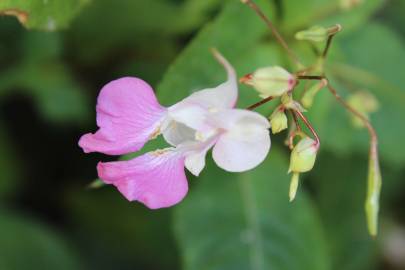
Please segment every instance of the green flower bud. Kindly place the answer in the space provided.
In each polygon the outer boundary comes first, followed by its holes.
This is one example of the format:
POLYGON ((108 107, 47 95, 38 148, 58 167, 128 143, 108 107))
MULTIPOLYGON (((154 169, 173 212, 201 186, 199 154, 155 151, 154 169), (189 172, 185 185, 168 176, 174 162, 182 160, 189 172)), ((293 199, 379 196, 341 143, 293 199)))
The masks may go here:
POLYGON ((295 199, 299 184, 299 173, 293 173, 290 183, 289 194, 289 199, 291 203, 294 199, 295 199))
POLYGON ((295 38, 298 40, 305 40, 317 42, 321 42, 326 41, 329 35, 327 29, 321 26, 314 26, 306 30, 300 31, 295 34, 295 38))
POLYGON ((382 182, 382 179, 379 164, 377 150, 370 153, 369 159, 368 180, 368 187, 366 200, 365 207, 369 232, 372 236, 376 236, 378 231, 378 220, 379 204, 379 200, 382 182))
POLYGON ((330 35, 334 35, 342 29, 341 25, 337 24, 335 25, 327 28, 320 26, 313 26, 310 28, 306 30, 300 31, 295 34, 295 38, 298 40, 304 40, 316 42, 323 42, 327 40, 330 35))
POLYGON ((349 10, 354 8, 362 4, 364 0, 340 0, 340 7, 344 10, 349 10))
POLYGON ((293 88, 296 83, 296 80, 294 76, 284 69, 278 66, 271 66, 257 69, 254 73, 245 76, 239 80, 243 83, 253 86, 259 93, 262 98, 266 98, 270 96, 277 97, 282 95, 293 88))
POLYGON ((287 129, 288 125, 288 122, 287 117, 283 109, 279 109, 281 108, 279 106, 272 114, 269 119, 270 121, 272 133, 275 134, 287 129))
POLYGON ((293 100, 292 96, 287 93, 281 96, 281 102, 285 108, 290 109, 297 111, 304 112, 306 111, 298 101, 293 100))
POLYGON ((327 84, 327 80, 324 79, 314 85, 306 91, 305 92, 301 100, 302 103, 305 108, 309 109, 313 105, 313 101, 317 93, 327 84))
MULTIPOLYGON (((366 91, 358 91, 348 97, 347 102, 348 104, 359 112, 365 117, 368 119, 369 118, 369 114, 374 112, 378 110, 379 108, 379 103, 378 101, 370 92, 366 91)), ((353 125, 360 128, 364 127, 364 123, 357 117, 351 115, 353 125)))
POLYGON ((308 137, 304 137, 306 138, 301 139, 298 143, 293 149, 291 153, 290 162, 289 172, 300 173, 310 171, 313 167, 316 159, 316 155, 319 147, 314 140, 308 137))

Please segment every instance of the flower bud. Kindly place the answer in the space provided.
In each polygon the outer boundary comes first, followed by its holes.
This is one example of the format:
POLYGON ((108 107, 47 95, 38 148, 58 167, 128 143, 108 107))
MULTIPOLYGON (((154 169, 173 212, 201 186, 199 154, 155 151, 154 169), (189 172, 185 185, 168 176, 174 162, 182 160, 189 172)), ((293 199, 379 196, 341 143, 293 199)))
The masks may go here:
POLYGON ((376 236, 378 229, 378 222, 379 202, 382 180, 378 158, 378 151, 370 151, 369 161, 368 178, 368 184, 367 195, 365 205, 365 207, 369 232, 372 236, 376 236))
POLYGON ((275 134, 287 129, 288 125, 288 122, 287 117, 284 111, 284 110, 279 107, 277 107, 275 111, 272 114, 269 119, 270 121, 272 133, 275 134))
MULTIPOLYGON (((379 106, 378 100, 369 92, 367 91, 357 91, 357 92, 348 97, 347 102, 349 105, 355 109, 364 116, 364 117, 369 118, 369 114, 374 112, 378 110, 379 106)), ((363 123, 358 117, 352 116, 352 122, 355 127, 360 127, 358 128, 365 127, 363 123)))
POLYGON ((319 147, 314 140, 308 137, 304 137, 306 138, 301 139, 298 143, 293 149, 291 153, 290 162, 289 172, 300 173, 310 171, 313 167, 316 159, 316 155, 319 147))
POLYGON ((345 10, 349 10, 354 8, 362 4, 364 0, 340 0, 340 5, 341 9, 345 10))
POLYGON ((260 94, 261 98, 266 98, 270 96, 276 97, 280 96, 293 88, 296 83, 296 80, 294 76, 284 69, 278 66, 271 66, 257 69, 254 73, 245 76, 239 80, 243 83, 253 86, 260 94))
POLYGON ((327 40, 329 34, 327 29, 321 26, 314 26, 306 30, 300 31, 295 34, 295 38, 298 40, 305 40, 317 42, 322 42, 327 40))
POLYGON ((293 100, 292 96, 286 93, 287 94, 282 95, 281 98, 281 102, 285 108, 290 109, 297 111, 304 112, 306 111, 298 101, 293 100))
POLYGON ((327 28, 320 26, 313 26, 306 30, 300 31, 295 34, 295 38, 298 40, 304 40, 316 42, 323 42, 327 40, 330 35, 334 35, 342 29, 341 25, 337 24, 335 25, 327 28))
POLYGON ((299 184, 299 173, 293 173, 290 183, 289 192, 289 199, 291 203, 294 199, 295 199, 299 184))
POLYGON ((317 93, 327 84, 327 80, 325 79, 322 80, 314 85, 306 91, 305 92, 301 100, 301 102, 305 108, 309 109, 313 105, 313 101, 317 93))

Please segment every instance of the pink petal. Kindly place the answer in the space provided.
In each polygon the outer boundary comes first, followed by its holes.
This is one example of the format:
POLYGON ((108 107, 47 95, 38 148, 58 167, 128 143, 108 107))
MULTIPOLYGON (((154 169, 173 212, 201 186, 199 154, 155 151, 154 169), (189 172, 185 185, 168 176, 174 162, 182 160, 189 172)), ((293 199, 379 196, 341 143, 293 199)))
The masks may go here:
POLYGON ((181 153, 169 150, 162 152, 150 152, 128 161, 109 162, 105 163, 100 162, 97 167, 99 177, 106 183, 115 185, 122 194, 130 201, 137 201, 141 202, 151 209, 169 207, 181 201, 188 191, 188 185, 184 169, 184 158, 181 153))
POLYGON ((136 151, 143 147, 144 144, 159 131, 159 127, 162 120, 166 113, 166 109, 159 104, 151 87, 145 82, 140 79, 132 77, 125 77, 113 81, 104 86, 99 95, 97 105, 97 124, 99 129, 95 134, 90 133, 83 135, 78 143, 86 153, 93 152, 99 152, 114 155, 118 155, 136 151))
POLYGON ((216 114, 211 120, 212 124, 222 128, 223 130, 213 149, 213 158, 217 165, 225 170, 233 172, 239 172, 249 170, 260 164, 265 158, 269 152, 271 143, 268 129, 269 125, 268 120, 259 114, 254 112, 237 109, 231 109, 216 114))

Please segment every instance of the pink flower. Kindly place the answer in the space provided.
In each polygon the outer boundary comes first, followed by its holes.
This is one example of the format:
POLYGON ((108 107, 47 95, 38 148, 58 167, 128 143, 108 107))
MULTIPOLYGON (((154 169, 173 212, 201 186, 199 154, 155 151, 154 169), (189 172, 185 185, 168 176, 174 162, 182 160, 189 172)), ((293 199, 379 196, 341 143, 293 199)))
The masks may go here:
POLYGON ((85 152, 99 152, 112 155, 119 155, 137 151, 149 140, 161 134, 172 147, 147 153, 128 161, 100 162, 97 167, 99 177, 106 183, 115 185, 128 200, 141 202, 152 209, 172 206, 182 200, 187 193, 188 187, 184 167, 197 177, 205 165, 205 157, 208 150, 213 147, 213 158, 219 167, 231 172, 239 172, 252 169, 264 160, 270 148, 269 124, 266 118, 257 113, 240 109, 234 109, 237 99, 237 82, 235 72, 230 64, 218 52, 214 52, 215 57, 226 68, 228 80, 216 87, 199 91, 168 108, 161 106, 158 102, 151 87, 139 78, 126 77, 111 82, 104 86, 99 95, 97 107, 97 123, 99 130, 93 134, 89 133, 82 136, 79 143, 85 152))

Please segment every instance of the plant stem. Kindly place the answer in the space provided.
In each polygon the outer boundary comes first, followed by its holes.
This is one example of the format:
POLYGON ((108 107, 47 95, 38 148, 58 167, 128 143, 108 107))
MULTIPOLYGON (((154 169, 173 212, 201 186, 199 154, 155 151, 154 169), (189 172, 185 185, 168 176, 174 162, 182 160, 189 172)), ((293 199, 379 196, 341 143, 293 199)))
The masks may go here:
POLYGON ((304 116, 302 112, 298 110, 295 110, 295 112, 302 120, 311 132, 315 138, 316 144, 319 148, 320 142, 320 140, 318 135, 310 123, 308 119, 304 116))
POLYGON ((299 79, 306 80, 321 80, 325 78, 324 76, 318 75, 297 75, 298 80, 299 79))
POLYGON ((337 100, 340 104, 357 117, 361 120, 368 130, 369 134, 370 134, 371 144, 376 146, 372 147, 377 149, 378 139, 378 138, 375 130, 368 119, 363 115, 348 104, 346 102, 337 92, 329 83, 327 87, 332 94, 337 100))
POLYGON ((329 49, 331 45, 332 40, 335 35, 342 30, 342 29, 341 25, 337 24, 329 29, 330 34, 327 40, 327 41, 326 45, 322 54, 322 58, 325 59, 329 50, 329 49))
POLYGON ((246 108, 248 110, 252 110, 272 100, 275 97, 270 96, 266 98, 261 100, 262 101, 256 102, 258 103, 253 104, 246 108))
POLYGON ((289 110, 292 115, 296 128, 300 133, 301 129, 301 128, 299 124, 297 116, 294 110, 289 110))
POLYGON ((373 237, 377 235, 378 224, 379 197, 381 186, 381 176, 379 164, 378 151, 378 139, 377 134, 374 128, 366 117, 353 108, 343 100, 334 88, 328 83, 328 89, 332 94, 339 102, 343 106, 350 112, 361 120, 369 132, 370 138, 369 161, 368 191, 366 199, 365 206, 367 217, 368 228, 370 233, 373 237))
POLYGON ((304 67, 304 66, 300 61, 297 55, 291 50, 286 42, 273 24, 256 3, 252 0, 241 0, 241 2, 247 5, 258 14, 258 15, 267 25, 270 29, 272 33, 281 46, 285 49, 288 55, 295 64, 300 68, 304 67))

